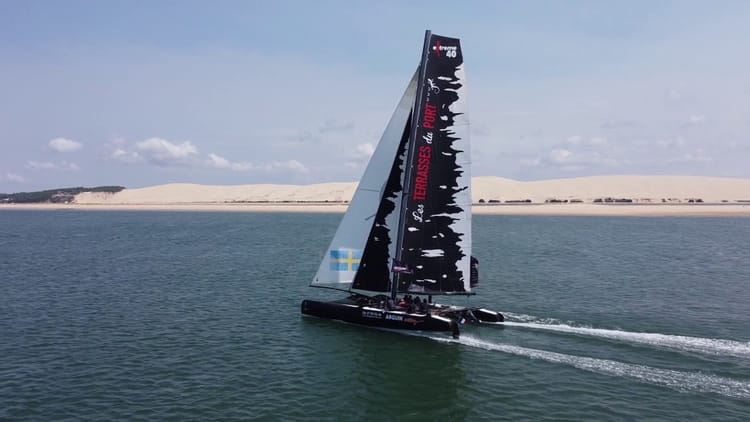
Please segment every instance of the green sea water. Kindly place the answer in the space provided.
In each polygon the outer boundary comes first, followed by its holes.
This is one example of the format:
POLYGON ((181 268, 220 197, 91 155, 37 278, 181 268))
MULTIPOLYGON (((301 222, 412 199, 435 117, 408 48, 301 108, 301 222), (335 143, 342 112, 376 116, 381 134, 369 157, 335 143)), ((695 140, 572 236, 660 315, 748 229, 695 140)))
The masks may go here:
POLYGON ((406 335, 300 316, 299 305, 304 298, 337 299, 341 293, 307 287, 342 215, 330 214, 36 211, 1 211, 0 216, 0 420, 650 420, 750 420, 750 218, 649 218, 476 216, 474 222, 474 253, 480 260, 481 280, 477 296, 449 300, 501 310, 510 320, 504 327, 466 327, 457 341, 436 334, 406 335))

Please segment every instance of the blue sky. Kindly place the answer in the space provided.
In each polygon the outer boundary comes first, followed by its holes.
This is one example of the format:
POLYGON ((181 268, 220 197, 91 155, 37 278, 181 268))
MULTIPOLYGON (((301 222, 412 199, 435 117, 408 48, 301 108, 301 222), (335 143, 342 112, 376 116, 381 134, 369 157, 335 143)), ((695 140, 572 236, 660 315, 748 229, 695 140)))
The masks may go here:
POLYGON ((663 174, 750 177, 750 53, 750 2, 631 1, 615 2, 583 1, 468 2, 330 1, 213 1, 0 1, 0 193, 68 186, 114 184, 137 187, 176 182, 215 184, 356 182, 418 61, 425 29, 462 39, 468 82, 474 176, 490 175, 529 180, 608 174, 663 174))

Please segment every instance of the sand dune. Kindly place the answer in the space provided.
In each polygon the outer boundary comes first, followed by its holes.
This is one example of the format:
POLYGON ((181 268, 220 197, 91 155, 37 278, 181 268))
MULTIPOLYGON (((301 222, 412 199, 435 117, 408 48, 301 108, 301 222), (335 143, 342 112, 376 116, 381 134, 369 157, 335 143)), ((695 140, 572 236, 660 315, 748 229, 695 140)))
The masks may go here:
POLYGON ((328 183, 311 185, 272 185, 268 184, 224 186, 188 184, 168 184, 136 189, 126 189, 116 194, 87 192, 77 195, 75 200, 76 204, 203 204, 257 202, 341 202, 350 200, 356 188, 357 183, 328 183))
MULTIPOLYGON (((743 200, 750 201, 750 179, 679 176, 596 176, 577 178, 526 182, 494 177, 475 177, 472 181, 472 192, 473 202, 496 200, 501 202, 528 199, 535 203, 544 203, 547 199, 576 200, 591 203, 598 198, 629 198, 641 203, 662 203, 664 199, 673 203, 686 202, 690 199, 700 199, 706 203, 737 203, 743 200)), ((105 205, 128 204, 158 205, 181 204, 225 204, 251 202, 340 202, 350 200, 356 188, 356 183, 329 183, 309 185, 252 185, 218 186, 190 184, 168 184, 136 189, 126 189, 115 194, 97 193, 83 193, 76 196, 75 203, 105 205)))
POLYGON ((596 176, 578 178, 525 182, 493 177, 478 177, 473 179, 472 194, 474 201, 494 199, 505 201, 509 200, 530 199, 534 202, 544 202, 548 199, 579 199, 585 202, 592 202, 597 198, 629 198, 639 202, 660 202, 671 199, 675 202, 701 198, 704 202, 719 203, 725 201, 750 200, 750 179, 680 176, 596 176))
MULTIPOLYGON (((472 182, 473 210, 475 214, 614 216, 750 216, 750 179, 677 176, 597 176, 591 177, 525 182, 495 177, 475 177, 472 182), (594 203, 601 198, 625 198, 633 200, 632 204, 594 203), (546 204, 551 199, 573 201, 577 203, 546 204), (531 200, 530 204, 510 204, 506 201, 531 200), (699 198, 703 204, 688 203, 699 198)), ((152 210, 280 212, 344 212, 356 189, 357 183, 329 183, 309 185, 255 185, 215 186, 191 184, 169 184, 136 189, 126 189, 115 194, 99 193, 84 193, 77 196, 74 204, 11 204, 0 208, 9 209, 152 210)))

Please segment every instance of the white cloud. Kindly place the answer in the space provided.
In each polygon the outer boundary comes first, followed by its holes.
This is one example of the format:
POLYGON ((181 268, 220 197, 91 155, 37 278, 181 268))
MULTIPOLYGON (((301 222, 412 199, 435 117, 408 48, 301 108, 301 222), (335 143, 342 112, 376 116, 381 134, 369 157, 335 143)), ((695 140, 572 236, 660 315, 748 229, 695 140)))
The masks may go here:
POLYGON ((49 141, 48 146, 55 151, 62 153, 75 151, 82 148, 82 144, 73 140, 60 137, 49 141))
POLYGON ((356 146, 354 150, 349 152, 347 155, 347 160, 343 164, 345 168, 352 169, 357 169, 363 167, 375 151, 375 148, 372 143, 364 143, 356 146))
POLYGON ((293 160, 281 161, 274 161, 264 167, 269 171, 280 169, 289 170, 293 172, 304 173, 308 172, 308 169, 300 162, 296 160, 292 159, 293 160))
POLYGON ((226 158, 210 153, 207 163, 210 167, 221 168, 221 169, 230 168, 231 164, 226 158))
POLYGON ((25 181, 25 179, 20 175, 13 173, 7 173, 3 176, 4 175, 0 174, 0 181, 6 180, 8 181, 21 183, 25 181))
POLYGON ((552 164, 557 164, 561 165, 570 164, 573 160, 573 154, 571 151, 564 149, 553 149, 548 155, 548 162, 552 164))
POLYGON ((521 160, 521 164, 527 166, 553 166, 567 171, 583 169, 589 167, 615 167, 619 165, 618 161, 612 158, 603 157, 599 152, 576 152, 562 148, 555 148, 544 156, 528 159, 521 160))
POLYGON ((300 173, 306 173, 308 170, 303 164, 296 160, 280 161, 273 161, 269 163, 261 164, 255 164, 248 162, 232 162, 221 156, 212 153, 208 154, 208 158, 205 163, 210 167, 221 169, 225 169, 237 171, 259 171, 272 172, 280 170, 287 170, 300 173))
POLYGON ((74 163, 65 161, 53 162, 46 162, 28 161, 25 166, 28 170, 54 170, 73 171, 77 171, 81 169, 74 163))
POLYGON ((251 170, 255 167, 251 163, 247 162, 231 162, 225 158, 216 154, 210 153, 206 164, 211 167, 222 169, 229 169, 237 171, 246 171, 251 170))
POLYGON ((569 145, 576 146, 602 146, 607 144, 607 139, 602 137, 592 137, 587 139, 581 136, 575 135, 567 138, 565 143, 569 145))
POLYGON ((55 164, 51 162, 44 162, 28 161, 25 167, 28 169, 34 170, 47 169, 52 169, 57 168, 55 164))
POLYGON ((187 141, 177 144, 161 138, 153 137, 140 142, 136 143, 136 149, 147 159, 158 164, 166 165, 181 164, 187 164, 193 156, 197 154, 197 149, 193 144, 187 141))
POLYGON ((706 116, 702 115, 692 115, 688 118, 687 123, 691 125, 700 125, 705 124, 707 120, 706 116))
POLYGON ((639 123, 633 120, 623 119, 611 119, 611 118, 603 121, 600 126, 603 129, 613 130, 632 129, 638 127, 639 123))
POLYGON ((580 143, 583 139, 581 136, 575 135, 573 136, 571 136, 565 141, 569 144, 574 145, 579 145, 580 143))
POLYGON ((531 167, 533 167, 538 166, 542 164, 541 159, 537 157, 538 158, 525 158, 520 160, 520 164, 524 166, 531 167))
MULTIPOLYGON (((209 153, 203 161, 198 159, 198 150, 191 142, 174 143, 161 138, 150 138, 135 144, 134 150, 127 147, 123 141, 113 142, 115 149, 109 156, 113 159, 127 163, 134 163, 147 161, 160 166, 172 165, 191 166, 204 166, 217 169, 245 172, 249 171, 274 173, 283 170, 289 172, 304 173, 308 172, 306 166, 294 159, 286 161, 273 161, 265 163, 253 163, 245 161, 232 161, 218 154, 209 153)), ((53 163, 34 163, 35 168, 51 168, 53 163)))
POLYGON ((670 148, 675 147, 680 148, 684 146, 685 144, 685 140, 680 136, 675 137, 677 138, 671 139, 662 139, 657 141, 656 144, 663 148, 670 148))
POLYGON ((677 102, 682 101, 683 97, 682 93, 675 89, 669 89, 665 94, 665 100, 668 102, 677 102))
POLYGON ((366 143, 358 145, 357 145, 356 149, 356 153, 358 157, 362 157, 367 158, 371 157, 374 152, 375 148, 374 147, 371 143, 366 143))
MULTIPOLYGON (((179 143, 156 137, 152 137, 136 143, 132 146, 128 146, 126 141, 119 139, 111 142, 110 148, 115 148, 109 156, 113 159, 127 164, 148 162, 158 166, 198 166, 202 165, 198 158, 198 148, 189 141, 179 143)), ((204 164, 215 168, 230 168, 236 170, 244 170, 245 163, 231 163, 223 157, 210 153, 204 164)))
POLYGON ((142 158, 137 152, 133 151, 127 151, 121 148, 116 148, 111 155, 111 158, 124 162, 129 163, 137 162, 142 160, 142 158))
POLYGON ((334 120, 327 120, 318 128, 318 132, 322 134, 326 133, 335 132, 346 132, 350 131, 354 128, 354 124, 351 122, 342 123, 334 120))
POLYGON ((24 182, 25 180, 23 176, 13 173, 6 173, 6 176, 7 180, 11 181, 20 182, 24 182))
POLYGON ((702 149, 697 149, 692 153, 686 153, 676 157, 666 160, 670 163, 709 163, 713 161, 712 157, 708 157, 702 149))

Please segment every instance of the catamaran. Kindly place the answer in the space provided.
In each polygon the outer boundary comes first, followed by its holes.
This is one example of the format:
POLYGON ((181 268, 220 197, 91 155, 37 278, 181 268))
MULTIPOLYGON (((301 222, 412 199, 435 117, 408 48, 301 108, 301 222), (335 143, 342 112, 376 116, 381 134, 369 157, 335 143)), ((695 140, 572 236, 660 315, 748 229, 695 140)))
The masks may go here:
POLYGON ((436 35, 427 30, 420 63, 395 110, 377 146, 314 278, 310 286, 346 291, 349 296, 332 302, 304 300, 301 305, 302 314, 388 329, 450 332, 456 338, 463 323, 503 322, 502 313, 485 309, 433 303, 433 295, 472 295, 471 173, 470 168, 469 127, 465 95, 466 88, 463 60, 459 39, 436 35))

